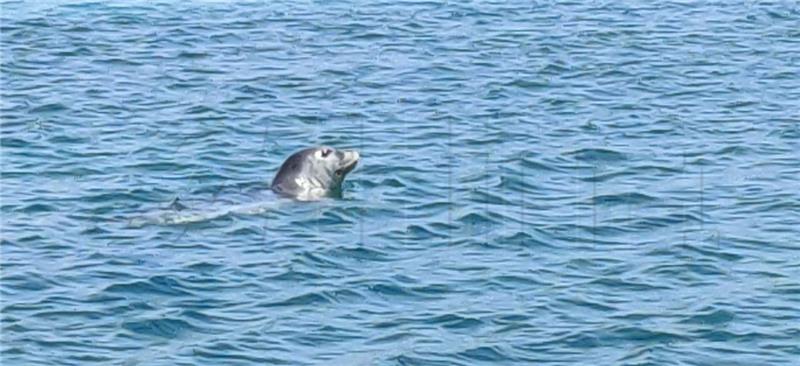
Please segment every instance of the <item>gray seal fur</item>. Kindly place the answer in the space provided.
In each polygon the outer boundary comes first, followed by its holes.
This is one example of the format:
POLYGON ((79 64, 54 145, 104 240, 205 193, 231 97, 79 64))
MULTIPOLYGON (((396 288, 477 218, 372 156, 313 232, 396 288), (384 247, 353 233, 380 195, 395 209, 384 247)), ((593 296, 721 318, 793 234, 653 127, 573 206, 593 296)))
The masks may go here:
POLYGON ((315 200, 340 194, 342 184, 347 174, 355 168, 360 157, 359 153, 354 150, 340 150, 327 146, 320 146, 301 150, 291 155, 282 165, 272 181, 271 189, 280 195, 297 199, 303 201, 315 200))

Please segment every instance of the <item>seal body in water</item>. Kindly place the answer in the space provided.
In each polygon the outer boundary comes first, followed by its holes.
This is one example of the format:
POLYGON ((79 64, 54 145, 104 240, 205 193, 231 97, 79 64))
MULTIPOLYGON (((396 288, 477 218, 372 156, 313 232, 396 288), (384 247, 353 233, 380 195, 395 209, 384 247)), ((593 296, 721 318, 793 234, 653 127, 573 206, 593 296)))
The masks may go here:
MULTIPOLYGON (((359 153, 354 150, 339 150, 326 146, 303 149, 290 156, 282 165, 272 181, 271 188, 278 195, 304 201, 318 200, 327 197, 334 197, 341 194, 341 186, 347 174, 354 169, 360 157, 359 153)), ((190 208, 183 204, 177 197, 165 210, 135 218, 129 221, 129 226, 138 227, 148 224, 183 224, 209 220, 231 214, 253 214, 276 209, 281 204, 281 200, 272 199, 234 205, 225 204, 199 210, 190 208)))
POLYGON ((341 186, 347 174, 354 169, 360 157, 358 152, 354 150, 340 150, 327 146, 320 146, 301 150, 291 155, 282 165, 272 181, 271 188, 277 194, 303 201, 316 200, 326 197, 336 196, 341 193, 341 186))

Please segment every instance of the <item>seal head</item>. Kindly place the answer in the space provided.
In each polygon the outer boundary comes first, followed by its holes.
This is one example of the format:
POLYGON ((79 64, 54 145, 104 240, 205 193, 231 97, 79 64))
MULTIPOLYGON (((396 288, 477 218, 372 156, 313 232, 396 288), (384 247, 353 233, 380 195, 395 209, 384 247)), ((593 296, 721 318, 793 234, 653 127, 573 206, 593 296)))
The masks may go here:
POLYGON ((354 150, 340 150, 327 146, 320 146, 299 151, 291 155, 282 165, 273 180, 271 186, 272 190, 278 194, 304 201, 317 200, 321 198, 340 195, 342 183, 348 173, 354 169, 360 157, 358 152, 354 150))

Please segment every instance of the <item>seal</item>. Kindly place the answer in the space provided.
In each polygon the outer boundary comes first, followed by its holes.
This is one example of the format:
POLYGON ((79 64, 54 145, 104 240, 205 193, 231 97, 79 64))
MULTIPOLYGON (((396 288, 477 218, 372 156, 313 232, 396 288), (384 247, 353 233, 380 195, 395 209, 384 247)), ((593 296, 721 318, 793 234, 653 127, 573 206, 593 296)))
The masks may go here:
POLYGON ((358 152, 354 150, 340 150, 327 146, 320 146, 305 149, 294 153, 283 163, 272 181, 271 188, 274 192, 282 196, 290 197, 302 201, 318 200, 324 197, 337 196, 341 194, 341 186, 347 174, 355 168, 360 157, 358 152))
MULTIPOLYGON (((345 178, 356 166, 361 156, 354 150, 337 150, 328 146, 320 146, 305 149, 294 153, 285 160, 276 174, 271 184, 271 190, 278 195, 301 201, 319 200, 325 197, 335 197, 341 195, 341 187, 345 178)), ((195 209, 183 203, 180 198, 176 198, 165 208, 156 212, 133 218, 127 224, 132 227, 139 227, 149 224, 182 224, 205 221, 231 214, 242 214, 249 215, 277 209, 286 200, 277 200, 270 194, 269 199, 239 204, 226 203, 201 209, 195 209)))

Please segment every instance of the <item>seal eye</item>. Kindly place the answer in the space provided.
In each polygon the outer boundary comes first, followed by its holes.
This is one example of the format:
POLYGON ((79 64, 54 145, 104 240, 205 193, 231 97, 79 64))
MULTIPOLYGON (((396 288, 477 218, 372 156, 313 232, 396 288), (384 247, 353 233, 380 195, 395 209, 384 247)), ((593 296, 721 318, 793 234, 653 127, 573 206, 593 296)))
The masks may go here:
POLYGON ((336 176, 341 176, 342 174, 342 169, 337 169, 335 172, 336 176))
POLYGON ((330 149, 325 149, 321 151, 321 154, 323 158, 325 158, 333 151, 330 149))

